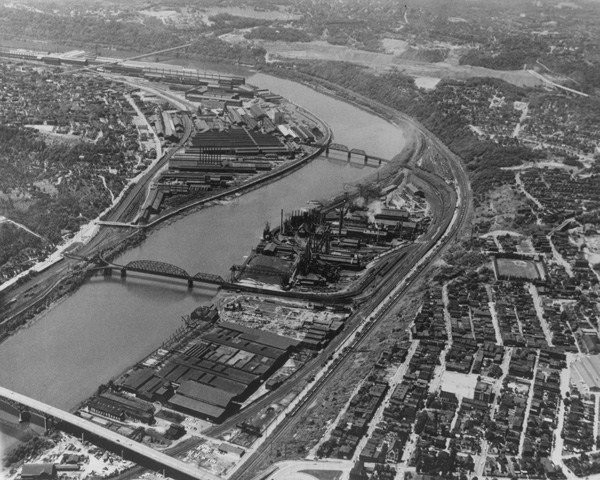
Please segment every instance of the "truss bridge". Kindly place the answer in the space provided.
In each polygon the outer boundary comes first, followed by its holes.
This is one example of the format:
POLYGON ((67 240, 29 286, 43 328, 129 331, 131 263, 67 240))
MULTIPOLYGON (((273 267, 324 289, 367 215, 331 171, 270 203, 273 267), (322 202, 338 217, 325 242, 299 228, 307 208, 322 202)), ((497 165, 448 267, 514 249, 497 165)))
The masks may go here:
POLYGON ((384 158, 373 155, 368 154, 365 150, 356 148, 350 148, 344 144, 336 143, 330 143, 325 147, 325 151, 326 157, 329 157, 330 151, 343 152, 347 154, 347 161, 350 162, 353 156, 355 157, 364 158, 364 165, 369 165, 370 161, 377 164, 377 166, 381 166, 383 162, 384 163, 389 163, 389 160, 384 158))
POLYGON ((110 262, 105 262, 104 273, 107 276, 111 276, 114 270, 119 271, 122 278, 125 278, 129 272, 139 273, 153 276, 186 280, 189 287, 193 287, 195 283, 200 284, 209 284, 218 286, 222 286, 227 283, 222 277, 214 274, 200 272, 192 275, 182 268, 169 263, 155 260, 135 260, 123 265, 110 262))

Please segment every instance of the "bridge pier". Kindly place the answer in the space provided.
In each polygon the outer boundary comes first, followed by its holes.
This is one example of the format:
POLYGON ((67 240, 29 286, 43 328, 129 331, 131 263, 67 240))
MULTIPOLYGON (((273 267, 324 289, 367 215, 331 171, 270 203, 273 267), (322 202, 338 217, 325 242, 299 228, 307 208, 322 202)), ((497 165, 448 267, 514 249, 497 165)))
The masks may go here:
POLYGON ((192 289, 194 285, 194 281, 193 278, 188 278, 187 282, 188 284, 188 288, 192 289))
POLYGON ((103 271, 104 276, 108 277, 112 276, 112 268, 109 266, 108 266, 104 268, 103 271))
POLYGON ((328 157, 329 157, 329 145, 327 145, 325 151, 325 156, 328 157))
POLYGON ((347 157, 347 161, 350 162, 351 158, 351 151, 348 151, 347 157))
POLYGON ((379 165, 380 167, 382 163, 382 159, 380 158, 379 158, 379 165))
POLYGON ((367 155, 365 155, 364 160, 364 165, 366 166, 368 162, 369 158, 367 155))
POLYGON ((29 410, 24 408, 19 411, 19 422, 22 423, 29 422, 31 418, 31 414, 29 410))
POLYGON ((53 427, 52 417, 48 416, 49 415, 44 415, 44 429, 47 433, 50 429, 51 431, 52 425, 53 427))
POLYGON ((124 266, 122 269, 121 267, 120 274, 121 278, 126 278, 127 274, 127 270, 124 266))

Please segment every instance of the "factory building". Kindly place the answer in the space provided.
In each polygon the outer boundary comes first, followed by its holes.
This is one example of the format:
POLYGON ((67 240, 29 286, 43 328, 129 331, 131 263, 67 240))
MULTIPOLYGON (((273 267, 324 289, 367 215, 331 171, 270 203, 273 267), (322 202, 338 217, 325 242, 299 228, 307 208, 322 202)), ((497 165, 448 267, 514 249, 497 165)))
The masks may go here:
POLYGON ((233 393, 229 392, 192 381, 184 381, 175 395, 169 400, 169 404, 174 408, 188 414, 199 417, 217 421, 221 420, 224 416, 232 410, 233 406, 232 402, 237 396, 233 393))
POLYGON ((174 358, 158 372, 173 383, 179 385, 174 396, 169 401, 169 405, 188 414, 218 422, 235 410, 239 403, 255 391, 263 380, 285 363, 291 351, 298 345, 298 341, 267 332, 247 328, 237 324, 224 322, 216 325, 201 336, 200 342, 190 344, 184 353, 174 358))
POLYGON ((128 419, 149 424, 154 424, 154 409, 151 405, 147 405, 138 400, 132 400, 110 393, 105 393, 100 395, 92 397, 87 404, 89 411, 96 414, 115 420, 124 421, 128 419))
MULTIPOLYGON (((269 153, 276 154, 289 154, 288 148, 275 136, 254 131, 250 131, 244 128, 232 128, 226 131, 207 131, 197 133, 192 139, 191 146, 186 149, 186 154, 198 155, 199 163, 212 162, 220 162, 224 156, 256 156, 269 153)), ((232 107, 228 111, 240 115, 232 107)))
MULTIPOLYGON (((299 341, 267 332, 252 329, 236 324, 224 322, 214 325, 179 350, 174 352, 155 368, 142 368, 129 373, 115 382, 118 387, 148 401, 159 401, 184 413, 212 421, 218 422, 239 408, 239 404, 251 395, 272 373, 283 365, 293 350, 299 345, 299 341)), ((152 414, 142 410, 134 404, 116 404, 119 400, 106 395, 94 397, 89 409, 108 417, 120 420, 132 416, 131 409, 137 416, 152 414)))

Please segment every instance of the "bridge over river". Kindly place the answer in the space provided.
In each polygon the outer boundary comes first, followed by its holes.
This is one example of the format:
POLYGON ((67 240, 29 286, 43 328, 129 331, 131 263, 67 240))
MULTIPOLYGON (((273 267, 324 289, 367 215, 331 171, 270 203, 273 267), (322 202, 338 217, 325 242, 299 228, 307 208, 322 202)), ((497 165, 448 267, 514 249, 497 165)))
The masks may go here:
POLYGON ((0 408, 18 415, 21 420, 39 424, 47 429, 54 427, 72 434, 81 435, 87 440, 101 447, 115 452, 128 459, 178 480, 221 480, 217 476, 192 464, 189 464, 121 435, 98 424, 78 416, 0 386, 0 408))
MULTIPOLYGON (((105 276, 111 276, 115 270, 120 273, 121 278, 126 279, 128 272, 134 272, 162 278, 169 278, 186 280, 189 288, 193 288, 195 284, 208 284, 231 291, 251 293, 297 299, 313 302, 319 302, 325 304, 349 304, 358 296, 362 294, 366 287, 373 281, 387 273, 396 262, 400 262, 406 254, 406 247, 402 247, 380 259, 374 267, 368 271, 361 281, 356 282, 353 287, 342 291, 322 293, 293 291, 232 282, 226 280, 218 275, 200 272, 192 276, 182 268, 165 262, 153 260, 134 260, 124 265, 114 263, 100 257, 101 266, 89 270, 103 270, 105 276)), ((86 261, 90 261, 90 259, 73 255, 68 255, 72 258, 76 258, 86 261)))
POLYGON ((124 280, 129 272, 141 273, 159 278, 167 278, 178 279, 187 281, 188 287, 192 288, 197 284, 212 285, 232 291, 253 293, 300 299, 311 301, 319 301, 325 303, 335 303, 346 302, 352 296, 346 293, 328 294, 297 292, 230 282, 218 275, 200 272, 192 276, 182 268, 168 263, 154 260, 135 260, 123 265, 118 264, 101 259, 104 265, 96 268, 103 270, 104 276, 112 276, 113 271, 117 271, 124 280))
POLYGON ((229 283, 225 281, 222 277, 214 274, 200 272, 192 275, 182 268, 165 262, 153 260, 135 260, 130 262, 125 265, 121 265, 103 260, 107 264, 103 267, 105 276, 110 276, 115 269, 119 271, 122 278, 126 277, 128 272, 133 272, 157 276, 185 280, 190 288, 194 286, 194 283, 210 284, 218 286, 223 286, 229 283))
POLYGON ((329 143, 325 148, 325 153, 328 158, 330 151, 334 151, 343 152, 347 153, 347 159, 349 163, 353 155, 359 157, 363 157, 364 161, 364 165, 368 165, 370 160, 377 162, 377 165, 380 166, 384 163, 389 163, 389 160, 382 157, 377 156, 368 154, 362 149, 353 148, 351 149, 347 146, 342 144, 336 143, 329 143))

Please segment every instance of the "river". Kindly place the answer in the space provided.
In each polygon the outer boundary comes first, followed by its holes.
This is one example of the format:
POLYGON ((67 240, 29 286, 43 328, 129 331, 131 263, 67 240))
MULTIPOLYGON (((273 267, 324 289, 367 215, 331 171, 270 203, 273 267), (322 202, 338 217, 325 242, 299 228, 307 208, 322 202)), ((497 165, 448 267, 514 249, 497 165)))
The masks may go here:
MULTIPOLYGON (((71 409, 95 391, 98 385, 115 376, 156 348, 181 324, 181 316, 190 312, 199 305, 210 303, 215 291, 198 289, 189 292, 184 284, 175 282, 171 284, 130 275, 127 279, 94 277, 73 294, 60 301, 28 326, 0 344, 0 385, 64 409, 71 409)), ((349 164, 344 161, 321 157, 286 177, 228 202, 224 202, 169 221, 155 231, 138 247, 125 252, 116 262, 122 263, 135 259, 152 259, 165 261, 182 267, 190 273, 205 272, 227 276, 231 264, 239 264, 256 244, 267 221, 278 225, 281 207, 286 211, 305 207, 308 200, 329 198, 343 190, 344 184, 355 181, 373 172, 373 168, 349 164)), ((363 149, 371 154, 388 158, 400 152, 407 143, 401 129, 371 114, 293 82, 262 74, 252 74, 247 82, 280 94, 317 115, 332 127, 336 142, 363 149)))

